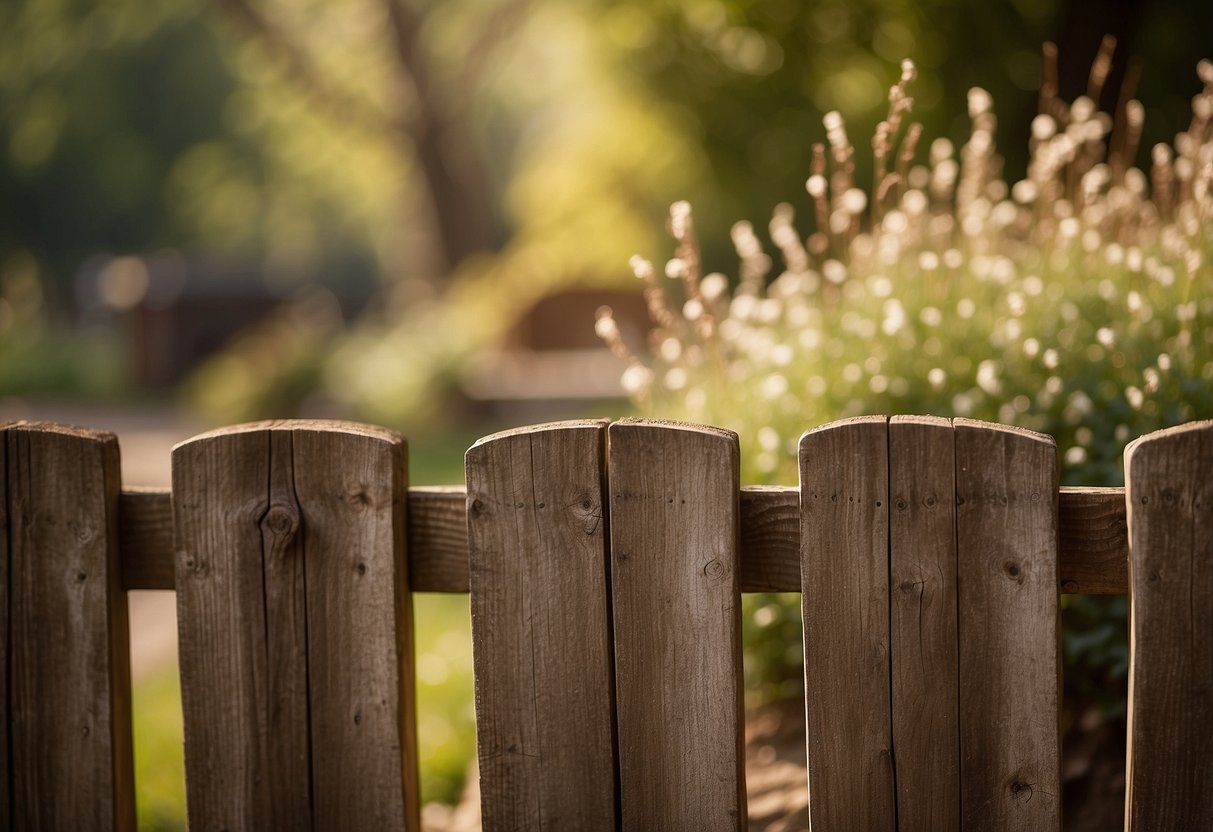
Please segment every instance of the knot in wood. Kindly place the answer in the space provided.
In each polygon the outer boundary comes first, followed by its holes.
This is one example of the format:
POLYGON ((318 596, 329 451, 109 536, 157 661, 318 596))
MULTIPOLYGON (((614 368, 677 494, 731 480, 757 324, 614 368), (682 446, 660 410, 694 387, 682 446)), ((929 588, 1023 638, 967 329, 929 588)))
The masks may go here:
POLYGON ((928 508, 933 508, 936 506, 938 501, 936 495, 932 493, 927 495, 923 500, 923 504, 928 508))
POLYGON ((1030 801, 1033 795, 1034 788, 1032 784, 1024 782, 1018 779, 1014 779, 1010 784, 1009 788, 1013 799, 1017 800, 1021 800, 1025 802, 1030 801))
POLYGON ((297 511, 292 507, 282 504, 274 504, 266 513, 261 523, 262 527, 277 537, 286 537, 292 535, 297 531, 299 523, 297 511))
POLYGON ((348 489, 346 495, 346 501, 349 506, 357 512, 362 512, 367 510, 373 506, 373 501, 366 487, 360 485, 348 489))
POLYGON ((1007 575, 1021 585, 1024 579, 1023 571, 1019 563, 1014 560, 1008 560, 1003 565, 1003 569, 1007 575))
POLYGON ((904 511, 908 508, 908 504, 906 500, 902 497, 897 497, 894 502, 894 504, 898 511, 904 511))
POLYGON ((714 558, 706 563, 703 569, 703 573, 707 576, 713 578, 718 578, 723 576, 726 572, 726 568, 724 564, 721 560, 714 558))

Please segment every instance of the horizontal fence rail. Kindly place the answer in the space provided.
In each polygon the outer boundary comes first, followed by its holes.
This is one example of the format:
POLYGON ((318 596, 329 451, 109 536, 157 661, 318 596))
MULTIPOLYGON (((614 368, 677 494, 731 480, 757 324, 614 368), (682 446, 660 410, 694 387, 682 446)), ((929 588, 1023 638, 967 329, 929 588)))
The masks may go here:
POLYGON ((1194 423, 1144 436, 1125 452, 1127 488, 1058 488, 1056 442, 1044 435, 963 419, 865 417, 828 424, 801 437, 799 487, 740 487, 738 436, 716 428, 643 420, 571 422, 534 426, 485 437, 466 454, 466 487, 408 487, 405 439, 394 431, 346 422, 268 422, 214 430, 173 449, 173 489, 120 489, 119 444, 114 434, 36 422, 0 425, 0 828, 134 828, 127 590, 176 591, 189 810, 194 828, 420 829, 413 648, 412 592, 470 593, 481 803, 485 829, 744 829, 747 810, 739 592, 797 592, 802 601, 809 814, 830 828, 1035 830, 1061 828, 1060 593, 1130 596, 1127 829, 1213 828, 1213 760, 1196 741, 1211 731, 1213 581, 1213 422, 1194 423))
MULTIPOLYGON (((1124 595, 1128 593, 1128 544, 1124 487, 1061 487, 1059 495, 1059 586, 1062 593, 1090 595, 1124 595)), ((407 538, 411 589, 419 592, 464 593, 469 592, 466 495, 464 486, 423 486, 408 488, 407 538)), ((740 489, 741 553, 740 587, 743 592, 800 592, 800 545, 798 488, 790 486, 750 486, 740 489)), ((119 506, 119 533, 123 583, 125 590, 170 590, 174 588, 171 493, 168 489, 123 489, 119 506)))

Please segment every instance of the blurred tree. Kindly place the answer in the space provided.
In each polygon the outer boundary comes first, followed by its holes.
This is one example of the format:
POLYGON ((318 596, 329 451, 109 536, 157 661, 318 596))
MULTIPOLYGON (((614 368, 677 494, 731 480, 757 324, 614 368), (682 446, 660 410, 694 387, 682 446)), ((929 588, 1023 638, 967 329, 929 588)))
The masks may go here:
MULTIPOLYGON (((1018 172, 1041 77, 1040 42, 1061 38, 1063 96, 1081 85, 1100 33, 1115 30, 1123 37, 1112 71, 1139 63, 1149 146, 1185 112, 1196 60, 1213 25, 1213 6, 1191 7, 1183 0, 1124 0, 1107 7, 1084 0, 1007 0, 1001 3, 737 0, 116 0, 99 7, 68 0, 16 0, 0 11, 0 259, 28 254, 61 285, 94 252, 141 253, 165 246, 256 263, 268 278, 293 274, 348 279, 351 261, 387 278, 385 299, 327 371, 312 374, 369 416, 399 421, 428 380, 457 370, 459 361, 508 325, 509 316, 558 283, 624 281, 630 253, 658 251, 665 206, 678 197, 695 203, 708 268, 730 271, 729 225, 742 218, 761 222, 776 201, 808 208, 802 185, 825 110, 839 109, 856 137, 870 134, 901 57, 914 57, 921 70, 916 93, 928 137, 962 135, 968 87, 984 85, 1000 104, 1000 141, 1012 177, 1018 172), (424 303, 438 283, 448 286, 439 335, 424 303), (371 371, 348 372, 354 349, 378 356, 371 371), (440 365, 415 376, 417 354, 440 365)), ((860 153, 860 182, 871 178, 860 153)))

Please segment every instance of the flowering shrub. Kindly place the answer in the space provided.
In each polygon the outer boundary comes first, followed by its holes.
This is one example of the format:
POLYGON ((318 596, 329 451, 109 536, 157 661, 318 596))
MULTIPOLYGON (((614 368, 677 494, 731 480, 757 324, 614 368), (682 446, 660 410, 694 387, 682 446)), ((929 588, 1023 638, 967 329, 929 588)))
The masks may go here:
MULTIPOLYGON (((1199 63, 1202 91, 1193 99, 1191 124, 1169 145, 1154 146, 1149 173, 1134 167, 1143 120, 1141 103, 1130 101, 1119 124, 1095 106, 1108 64, 1103 54, 1092 71, 1091 94, 1066 105, 1046 86, 1032 127, 1027 178, 1008 184, 995 148, 993 102, 982 89, 969 92, 970 135, 959 151, 941 137, 920 152, 921 128, 907 121, 914 68, 907 60, 873 139, 875 182, 867 192, 854 181, 854 150, 838 113, 825 116, 827 142, 816 145, 807 187, 814 208, 813 231, 805 238, 797 231, 791 205, 776 206, 768 231, 782 262, 777 276, 751 224, 739 221, 731 232, 741 263, 737 280, 701 272, 691 209, 685 202, 672 205, 669 227, 677 247, 661 278, 648 260, 633 258, 632 269, 644 285, 653 324, 650 355, 642 361, 623 344, 608 309, 601 310, 596 330, 628 365, 622 383, 640 406, 666 416, 729 427, 741 435, 744 476, 750 481, 795 483, 797 438, 810 426, 863 413, 917 413, 973 417, 1032 428, 1056 436, 1063 454, 1063 482, 1119 484, 1124 443, 1148 431, 1213 414, 1213 62, 1199 63)), ((786 645, 798 643, 799 633, 787 629, 765 665, 772 679, 791 678, 786 645)), ((756 625, 795 625, 795 610, 759 597, 756 625)))

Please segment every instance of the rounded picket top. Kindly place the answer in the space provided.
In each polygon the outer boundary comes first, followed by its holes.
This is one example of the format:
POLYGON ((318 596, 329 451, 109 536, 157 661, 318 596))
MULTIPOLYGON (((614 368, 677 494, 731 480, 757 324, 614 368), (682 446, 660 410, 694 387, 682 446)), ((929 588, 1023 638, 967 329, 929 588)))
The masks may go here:
POLYGON ((870 432, 878 432, 875 426, 887 426, 890 417, 883 415, 865 415, 836 420, 809 429, 802 434, 798 443, 798 447, 802 458, 805 450, 814 446, 829 436, 870 432))
POLYGON ((1126 486, 1129 486, 1135 461, 1139 464, 1149 464, 1155 456, 1164 456, 1180 461, 1187 455, 1200 454, 1205 447, 1213 447, 1213 420, 1203 420, 1162 429, 1147 434, 1134 440, 1127 445, 1124 452, 1125 478, 1126 486))
POLYGON ((1008 425, 961 417, 952 419, 953 429, 979 431, 987 433, 993 436, 1001 436, 1005 442, 1018 442, 1037 444, 1056 449, 1056 440, 1050 435, 1017 426, 1008 425))
POLYGON ((672 420, 630 417, 611 423, 611 431, 639 429, 679 431, 717 437, 727 442, 738 442, 738 435, 734 431, 727 429, 708 425, 672 420))
POLYGON ((7 432, 11 431, 34 434, 50 434, 78 439, 105 443, 117 441, 116 435, 109 431, 92 429, 60 423, 36 420, 20 420, 15 422, 0 423, 0 431, 7 432))
POLYGON ((394 446, 405 442, 403 436, 396 430, 376 425, 345 420, 307 419, 287 419, 283 420, 264 420, 223 427, 204 432, 176 444, 172 449, 173 453, 193 444, 248 434, 283 431, 298 432, 313 432, 334 435, 343 435, 377 440, 394 446))
POLYGON ((611 421, 607 419, 579 419, 577 420, 565 420, 511 428, 496 432, 477 439, 469 449, 468 453, 488 445, 518 437, 557 432, 584 430, 599 430, 606 427, 611 421))

